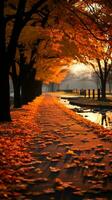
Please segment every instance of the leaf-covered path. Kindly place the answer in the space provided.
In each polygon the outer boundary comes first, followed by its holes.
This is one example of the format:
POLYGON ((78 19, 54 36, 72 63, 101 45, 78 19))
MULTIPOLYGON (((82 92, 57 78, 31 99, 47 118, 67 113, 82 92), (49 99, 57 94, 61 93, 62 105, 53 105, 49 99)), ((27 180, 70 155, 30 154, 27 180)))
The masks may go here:
POLYGON ((84 119, 72 111, 69 110, 62 105, 56 98, 49 95, 44 95, 28 105, 17 111, 12 112, 13 118, 13 122, 6 125, 0 125, 0 140, 1 138, 0 147, 0 154, 1 158, 0 171, 0 195, 1 199, 34 200, 40 199, 38 200, 54 199, 58 200, 97 199, 95 200, 102 199, 112 199, 112 133, 109 131, 84 119))

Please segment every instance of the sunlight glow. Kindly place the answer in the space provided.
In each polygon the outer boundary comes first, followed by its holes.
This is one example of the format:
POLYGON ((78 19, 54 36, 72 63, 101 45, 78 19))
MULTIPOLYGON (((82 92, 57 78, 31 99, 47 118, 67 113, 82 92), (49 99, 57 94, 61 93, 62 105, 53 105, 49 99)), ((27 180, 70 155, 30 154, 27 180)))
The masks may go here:
POLYGON ((82 63, 75 63, 77 64, 73 64, 70 69, 71 74, 72 73, 75 73, 80 72, 78 73, 83 72, 88 72, 86 73, 90 72, 89 73, 91 72, 91 67, 88 66, 82 63))

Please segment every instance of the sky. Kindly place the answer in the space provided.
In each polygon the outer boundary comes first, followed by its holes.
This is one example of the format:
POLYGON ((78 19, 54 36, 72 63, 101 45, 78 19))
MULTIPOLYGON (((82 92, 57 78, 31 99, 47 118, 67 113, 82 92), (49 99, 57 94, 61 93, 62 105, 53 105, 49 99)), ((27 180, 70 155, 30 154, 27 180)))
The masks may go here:
POLYGON ((64 90, 69 89, 73 89, 75 88, 80 89, 84 88, 82 89, 90 89, 97 88, 96 82, 93 79, 91 71, 92 73, 92 67, 86 65, 81 63, 76 63, 78 64, 74 64, 71 66, 70 73, 68 75, 60 85, 60 89, 64 90))
POLYGON ((70 73, 71 74, 73 74, 80 75, 80 76, 84 74, 88 74, 89 78, 91 75, 92 68, 82 63, 76 63, 78 64, 74 64, 71 66, 70 73))

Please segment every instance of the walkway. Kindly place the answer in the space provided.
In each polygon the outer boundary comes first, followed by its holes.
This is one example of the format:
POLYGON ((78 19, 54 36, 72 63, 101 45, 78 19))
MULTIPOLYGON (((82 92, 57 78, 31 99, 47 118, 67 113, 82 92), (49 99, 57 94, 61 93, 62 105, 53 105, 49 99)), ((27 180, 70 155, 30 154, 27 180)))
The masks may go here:
POLYGON ((28 153, 32 157, 32 161, 26 161, 22 167, 18 167, 12 170, 18 170, 19 175, 15 184, 11 189, 13 191, 12 196, 7 194, 5 198, 2 195, 2 199, 33 200, 44 200, 48 199, 65 200, 85 200, 89 199, 102 200, 112 200, 112 134, 108 131, 82 118, 76 114, 66 108, 58 102, 56 98, 49 95, 45 95, 37 99, 37 115, 35 118, 37 124, 40 131, 39 134, 34 136, 30 142, 28 141, 29 146, 26 150, 26 154, 28 153))

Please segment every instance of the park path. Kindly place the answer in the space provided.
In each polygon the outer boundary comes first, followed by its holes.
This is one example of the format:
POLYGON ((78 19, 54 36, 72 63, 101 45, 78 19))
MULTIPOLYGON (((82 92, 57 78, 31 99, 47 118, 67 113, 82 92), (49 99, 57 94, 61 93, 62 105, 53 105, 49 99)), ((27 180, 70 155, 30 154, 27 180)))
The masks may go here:
MULTIPOLYGON (((46 177, 51 186, 51 188, 55 185, 55 190, 63 191, 68 188, 68 200, 70 197, 70 191, 72 191, 73 197, 82 198, 90 196, 91 197, 100 196, 104 196, 112 199, 112 135, 107 133, 104 129, 100 129, 100 127, 93 124, 83 119, 71 111, 70 111, 62 105, 53 97, 49 95, 45 95, 38 109, 39 114, 37 117, 37 122, 41 131, 37 144, 39 153, 42 158, 42 162, 41 170, 43 171, 42 176, 44 178, 46 177)), ((49 187, 49 191, 53 192, 52 191, 49 187)), ((43 186, 46 188, 47 193, 47 187, 43 186)), ((61 198, 64 199, 65 197, 61 198)), ((66 191, 65 194, 66 197, 66 191)), ((72 200, 72 194, 71 197, 72 200)))
MULTIPOLYGON (((37 98, 35 105, 36 109, 35 122, 38 127, 38 135, 32 128, 36 129, 35 124, 31 127, 35 136, 31 137, 31 132, 26 136, 26 132, 22 135, 21 133, 14 148, 16 149, 16 145, 22 140, 24 142, 19 144, 19 152, 22 151, 22 154, 18 157, 18 153, 16 153, 16 160, 18 159, 18 165, 14 164, 15 159, 15 155, 13 150, 13 164, 11 158, 11 165, 9 165, 7 171, 5 169, 6 168, 6 161, 2 164, 5 166, 2 171, 1 178, 4 170, 8 175, 11 180, 6 180, 2 178, 2 185, 0 183, 0 190, 9 191, 5 193, 0 192, 2 195, 2 199, 14 200, 44 200, 48 199, 55 200, 85 200, 89 199, 100 200, 112 200, 112 133, 109 131, 84 119, 72 111, 69 110, 60 103, 57 98, 47 94, 37 98), (22 146, 26 140, 27 148, 22 146), (9 169, 11 173, 7 172, 9 169), (6 185, 3 185, 4 181, 6 185)), ((24 108, 20 110, 26 118, 28 113, 24 113, 24 108)), ((12 144, 15 136, 11 140, 12 144)), ((28 111, 29 113, 29 107, 26 107, 28 111)), ((33 110, 33 103, 32 108, 33 110)))

